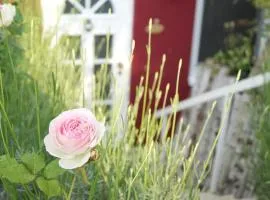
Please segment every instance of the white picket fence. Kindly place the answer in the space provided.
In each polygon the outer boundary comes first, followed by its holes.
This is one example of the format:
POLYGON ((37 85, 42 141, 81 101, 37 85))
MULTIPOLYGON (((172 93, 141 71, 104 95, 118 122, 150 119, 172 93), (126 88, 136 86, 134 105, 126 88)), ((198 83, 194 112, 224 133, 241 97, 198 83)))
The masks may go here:
MULTIPOLYGON (((163 118, 163 126, 164 126, 162 130, 165 130, 169 117, 172 113, 186 110, 202 104, 211 102, 223 98, 225 104, 228 98, 232 93, 235 94, 240 92, 244 92, 249 90, 263 86, 266 83, 270 82, 270 73, 265 73, 239 81, 235 84, 233 84, 216 89, 182 101, 177 105, 171 106, 167 106, 167 107, 156 112, 156 118, 163 118)), ((221 134, 216 147, 216 152, 212 169, 212 175, 210 185, 210 192, 216 192, 218 180, 219 173, 221 169, 223 156, 222 155, 224 151, 224 139, 226 132, 228 124, 226 119, 223 125, 221 134)), ((230 113, 230 110, 226 110, 226 113, 230 113)), ((223 111, 222 115, 225 113, 223 111)))

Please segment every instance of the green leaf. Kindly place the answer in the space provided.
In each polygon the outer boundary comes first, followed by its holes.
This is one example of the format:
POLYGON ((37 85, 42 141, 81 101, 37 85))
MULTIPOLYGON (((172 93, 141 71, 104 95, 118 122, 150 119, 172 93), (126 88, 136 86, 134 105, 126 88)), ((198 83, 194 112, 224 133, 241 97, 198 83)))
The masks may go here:
POLYGON ((42 177, 39 177, 36 181, 37 184, 40 190, 44 192, 49 198, 55 196, 59 196, 63 193, 60 191, 62 191, 60 183, 56 180, 47 180, 42 177))
MULTIPOLYGON (((1 169, 5 168, 9 166, 16 165, 17 163, 17 162, 15 158, 11 158, 11 157, 7 155, 3 155, 1 156, 0 157, 0 169, 1 169)), ((0 177, 3 173, 2 170, 0 170, 0 177)))
POLYGON ((25 184, 30 182, 34 180, 35 176, 30 173, 25 167, 25 166, 21 164, 17 164, 17 165, 9 167, 10 168, 6 168, 3 170, 1 169, 4 173, 3 177, 7 178, 10 181, 14 183, 16 183, 25 184))
POLYGON ((59 162, 58 159, 54 159, 56 160, 51 161, 46 167, 44 171, 44 176, 49 179, 58 177, 58 176, 62 175, 65 171, 64 169, 59 166, 59 162))
POLYGON ((33 174, 37 174, 40 170, 44 168, 45 166, 44 156, 39 154, 33 153, 28 153, 24 154, 21 158, 22 162, 29 168, 27 169, 30 169, 33 174))
POLYGON ((19 164, 16 160, 15 158, 12 158, 6 155, 2 156, 0 156, 0 177, 8 179, 10 182, 15 183, 25 184, 30 182, 34 180, 35 176, 30 173, 25 167, 23 164, 19 164))

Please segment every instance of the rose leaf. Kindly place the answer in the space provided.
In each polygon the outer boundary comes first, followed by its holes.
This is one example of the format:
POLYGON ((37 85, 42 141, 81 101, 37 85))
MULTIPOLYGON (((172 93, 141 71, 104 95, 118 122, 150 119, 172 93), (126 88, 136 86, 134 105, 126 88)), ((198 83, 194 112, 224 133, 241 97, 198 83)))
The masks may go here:
POLYGON ((18 163, 15 158, 12 158, 6 155, 2 156, 0 156, 0 177, 5 178, 10 181, 10 182, 15 183, 25 184, 30 182, 34 180, 35 176, 30 173, 25 167, 24 165, 18 163))
POLYGON ((22 155, 21 159, 24 164, 26 165, 28 169, 30 169, 33 174, 37 174, 39 171, 45 167, 45 163, 44 156, 40 154, 32 153, 27 153, 23 155, 22 155))
POLYGON ((59 166, 59 161, 60 160, 56 159, 52 161, 45 167, 44 172, 44 176, 49 179, 55 178, 63 174, 66 170, 65 170, 59 166))
POLYGON ((44 192, 49 198, 52 197, 57 196, 61 196, 62 192, 61 192, 62 190, 59 182, 57 181, 59 180, 47 180, 42 177, 38 177, 40 178, 37 178, 36 182, 40 190, 44 192))

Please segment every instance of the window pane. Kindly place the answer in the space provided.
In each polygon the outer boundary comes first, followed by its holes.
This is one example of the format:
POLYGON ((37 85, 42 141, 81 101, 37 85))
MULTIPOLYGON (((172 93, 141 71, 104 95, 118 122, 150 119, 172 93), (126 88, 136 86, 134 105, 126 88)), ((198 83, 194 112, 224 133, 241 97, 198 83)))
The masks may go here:
POLYGON ((111 58, 112 56, 112 42, 113 38, 112 36, 102 35, 98 35, 96 36, 95 37, 95 58, 111 58))
MULTIPOLYGON (((72 5, 72 3, 71 3, 67 0, 66 0, 64 12, 66 14, 79 14, 80 12, 77 8, 72 5)), ((80 3, 84 8, 85 6, 85 0, 74 0, 80 3)))
POLYGON ((96 100, 101 100, 110 99, 111 96, 112 82, 111 64, 107 64, 99 65, 101 64, 98 64, 94 65, 95 83, 95 94, 96 100))
MULTIPOLYGON (((113 7, 111 1, 108 0, 98 8, 95 13, 101 14, 108 13, 109 13, 109 10, 112 14, 114 12, 113 7)), ((91 3, 91 7, 93 7, 96 3, 100 1, 101 0, 92 0, 91 3)))
POLYGON ((110 1, 108 1, 102 5, 95 13, 113 13, 113 9, 112 5, 110 1))

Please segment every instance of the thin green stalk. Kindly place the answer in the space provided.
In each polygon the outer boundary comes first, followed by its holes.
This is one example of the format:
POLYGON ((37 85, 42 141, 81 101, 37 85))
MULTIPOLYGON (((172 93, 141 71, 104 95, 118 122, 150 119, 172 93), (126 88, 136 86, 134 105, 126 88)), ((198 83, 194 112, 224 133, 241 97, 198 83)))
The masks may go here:
POLYGON ((72 181, 72 182, 68 195, 66 199, 69 200, 71 200, 71 196, 73 191, 76 179, 76 175, 74 175, 72 181))
POLYGON ((157 86, 156 95, 157 97, 157 93, 158 93, 160 89, 161 83, 163 77, 165 64, 166 62, 166 56, 164 53, 162 56, 162 61, 160 66, 159 77, 158 83, 157 86))
POLYGON ((0 107, 2 111, 3 115, 4 118, 7 123, 8 127, 10 131, 11 135, 12 136, 16 146, 19 150, 21 149, 19 144, 18 141, 16 134, 14 131, 14 129, 13 129, 8 117, 4 107, 1 101, 0 103, 0 107))
MULTIPOLYGON (((146 77, 144 89, 143 103, 142 112, 142 119, 145 114, 146 110, 147 96, 148 92, 149 78, 150 73, 151 57, 151 40, 152 24, 152 19, 149 20, 148 31, 148 44, 146 48, 147 52, 147 58, 146 73, 146 77)), ((142 129, 143 121, 143 120, 141 120, 141 127, 142 129)))
POLYGON ((7 145, 6 138, 5 138, 3 133, 1 119, 1 114, 0 117, 0 128, 1 136, 4 147, 6 154, 10 155, 10 153, 7 145))
POLYGON ((13 76, 16 86, 17 92, 18 90, 18 83, 16 77, 15 69, 15 65, 12 58, 9 45, 8 41, 6 39, 6 44, 9 58, 11 66, 11 71, 12 69, 13 76))
MULTIPOLYGON (((227 100, 227 102, 225 102, 224 109, 225 111, 223 113, 222 119, 219 130, 218 131, 217 135, 213 143, 207 158, 204 164, 203 170, 201 174, 198 182, 197 187, 199 187, 199 186, 203 180, 203 176, 205 175, 207 168, 213 155, 216 145, 221 134, 226 120, 226 118, 230 109, 233 96, 233 95, 235 91, 232 91, 232 92, 229 96, 227 100)), ((241 71, 239 71, 237 76, 235 86, 239 80, 241 76, 241 71)))
MULTIPOLYGON (((178 89, 179 87, 180 74, 182 65, 182 59, 180 59, 178 67, 177 79, 176 84, 176 88, 174 100, 172 104, 173 108, 174 108, 173 113, 172 127, 171 132, 170 146, 169 149, 168 162, 170 162, 171 158, 172 151, 172 147, 174 138, 176 122, 176 117, 177 113, 175 107, 175 106, 179 101, 178 89)), ((167 165, 167 173, 169 169, 169 168, 167 165)))
POLYGON ((22 186, 24 189, 26 193, 28 199, 34 199, 34 197, 35 197, 31 191, 30 192, 29 186, 25 185, 22 185, 22 186))
MULTIPOLYGON (((200 177, 198 182, 198 186, 200 185, 203 179, 202 177, 203 177, 206 171, 212 157, 217 143, 220 136, 222 132, 229 110, 231 106, 232 99, 234 92, 229 96, 229 97, 227 101, 224 106, 225 112, 223 114, 222 119, 219 130, 218 131, 217 135, 213 143, 207 158, 205 163, 204 164, 203 170, 200 177)), ((237 82, 238 82, 240 75, 238 75, 237 82)))
POLYGON ((88 177, 86 171, 84 167, 80 167, 79 169, 78 167, 78 170, 81 174, 83 182, 85 185, 89 185, 90 184, 88 180, 88 177))
POLYGON ((130 57, 129 60, 129 64, 131 65, 133 61, 134 55, 135 46, 136 44, 134 40, 132 40, 131 51, 130 57))
MULTIPOLYGON (((179 86, 180 74, 182 66, 182 59, 179 60, 178 71, 176 79, 177 80, 176 83, 176 88, 174 100, 173 104, 172 104, 174 108, 174 104, 175 106, 179 101, 179 96, 178 92, 179 90, 179 86)), ((176 109, 174 109, 173 114, 173 120, 171 133, 171 137, 172 139, 175 133, 176 118, 177 112, 176 114, 176 109)))
POLYGON ((205 122, 199 137, 197 144, 196 144, 191 156, 188 161, 187 169, 184 171, 184 175, 182 180, 181 181, 182 183, 180 184, 184 185, 185 184, 188 177, 190 173, 192 165, 193 165, 195 157, 196 154, 201 140, 203 136, 209 121, 211 117, 215 107, 216 106, 216 102, 215 101, 212 105, 212 106, 205 122))
POLYGON ((2 74, 0 71, 0 84, 1 96, 1 100, 4 107, 5 107, 5 101, 4 94, 3 83, 2 74))
POLYGON ((162 62, 160 66, 159 77, 158 76, 158 81, 155 93, 155 100, 154 111, 155 113, 158 109, 158 106, 160 102, 162 94, 162 92, 160 90, 161 83, 163 76, 164 67, 166 62, 166 56, 164 53, 162 57, 162 62))
MULTIPOLYGON (((153 155, 154 159, 153 157, 154 163, 153 176, 154 178, 153 183, 156 183, 157 181, 157 177, 158 177, 157 173, 157 169, 156 154, 156 148, 154 148, 153 151, 153 155)), ((156 198, 156 193, 154 193, 154 198, 152 199, 156 199, 157 197, 156 198)))
MULTIPOLYGON (((151 142, 152 140, 152 138, 149 133, 152 131, 148 129, 150 129, 151 115, 151 109, 149 109, 147 121, 146 137, 146 145, 148 145, 149 143, 149 139, 151 142)), ((144 175, 145 173, 144 180, 144 185, 146 185, 147 179, 146 180, 147 174, 147 169, 145 166, 145 168, 144 175)), ((152 144, 154 143, 150 143, 151 144, 152 144)))
POLYGON ((136 174, 130 183, 128 189, 128 193, 127 200, 128 200, 130 199, 131 189, 132 186, 137 177, 141 171, 150 154, 154 143, 153 142, 152 140, 151 142, 148 153, 147 154, 141 165, 138 170, 136 174))
MULTIPOLYGON (((166 86, 164 98, 163 103, 162 109, 164 109, 166 106, 166 102, 168 97, 168 93, 170 88, 170 86, 168 83, 166 86)), ((157 132, 158 132, 157 138, 158 137, 159 139, 161 132, 163 123, 165 119, 165 115, 162 115, 160 119, 159 127, 157 132)))
POLYGON ((159 75, 156 71, 154 78, 154 80, 152 86, 149 90, 149 94, 148 97, 149 95, 148 104, 146 107, 147 112, 150 108, 151 110, 151 104, 152 106, 154 95, 155 97, 154 92, 155 91, 157 84, 159 75))
MULTIPOLYGON (((101 87, 99 93, 100 91, 100 97, 98 96, 96 97, 103 99, 106 91, 105 92, 106 88, 107 84, 108 71, 109 71, 108 69, 109 65, 108 65, 110 54, 110 45, 111 35, 109 31, 106 35, 106 45, 105 60, 105 64, 101 66, 99 78, 101 79, 101 84, 99 84, 101 87)), ((109 14, 111 14, 111 11, 109 11, 109 14)), ((109 76, 109 81, 110 79, 110 74, 109 76)))
POLYGON ((38 142, 38 146, 40 150, 41 148, 41 137, 40 122, 40 112, 39 107, 38 94, 37 83, 35 82, 34 84, 35 92, 36 108, 36 114, 37 126, 38 142))

